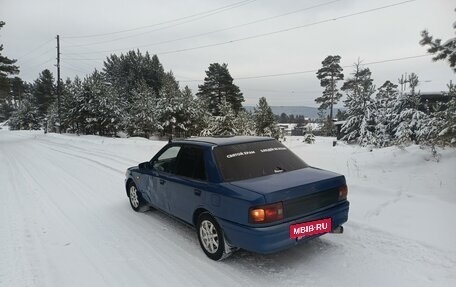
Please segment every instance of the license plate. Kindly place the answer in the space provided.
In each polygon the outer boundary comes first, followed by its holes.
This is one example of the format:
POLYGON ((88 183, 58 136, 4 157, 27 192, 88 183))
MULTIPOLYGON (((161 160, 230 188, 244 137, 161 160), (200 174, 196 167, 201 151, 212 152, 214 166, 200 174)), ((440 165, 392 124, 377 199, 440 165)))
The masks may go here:
POLYGON ((331 222, 331 218, 325 218, 327 219, 315 220, 317 221, 312 221, 296 224, 291 225, 289 229, 289 234, 290 238, 300 238, 313 235, 330 232, 332 227, 331 222))

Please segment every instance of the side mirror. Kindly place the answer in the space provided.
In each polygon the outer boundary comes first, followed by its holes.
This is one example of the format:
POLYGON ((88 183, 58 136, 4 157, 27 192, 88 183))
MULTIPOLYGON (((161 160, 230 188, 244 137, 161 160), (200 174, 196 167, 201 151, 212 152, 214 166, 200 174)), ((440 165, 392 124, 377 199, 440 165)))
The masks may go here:
POLYGON ((150 162, 145 162, 141 163, 138 165, 139 169, 152 169, 152 164, 151 166, 150 162))

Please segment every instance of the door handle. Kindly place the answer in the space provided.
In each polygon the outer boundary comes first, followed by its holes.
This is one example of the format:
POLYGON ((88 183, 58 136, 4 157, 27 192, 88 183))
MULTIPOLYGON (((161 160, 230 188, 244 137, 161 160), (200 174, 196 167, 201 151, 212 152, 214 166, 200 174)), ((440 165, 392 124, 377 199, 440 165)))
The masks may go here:
POLYGON ((161 185, 164 185, 166 181, 164 179, 160 179, 159 182, 161 185))
POLYGON ((200 196, 201 194, 201 190, 197 189, 194 189, 194 193, 196 196, 200 196))

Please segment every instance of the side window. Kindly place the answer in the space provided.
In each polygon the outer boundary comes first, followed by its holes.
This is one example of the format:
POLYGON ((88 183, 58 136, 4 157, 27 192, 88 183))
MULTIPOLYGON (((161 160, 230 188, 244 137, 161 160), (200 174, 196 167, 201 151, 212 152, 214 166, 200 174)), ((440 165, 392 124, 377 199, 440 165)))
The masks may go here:
POLYGON ((161 154, 153 164, 153 168, 159 171, 161 171, 169 173, 174 173, 177 161, 177 157, 181 148, 180 146, 171 146, 161 154))
POLYGON ((176 173, 178 175, 195 179, 200 180, 207 180, 206 175, 204 163, 204 151, 200 148, 189 146, 184 146, 180 151, 178 158, 176 173))

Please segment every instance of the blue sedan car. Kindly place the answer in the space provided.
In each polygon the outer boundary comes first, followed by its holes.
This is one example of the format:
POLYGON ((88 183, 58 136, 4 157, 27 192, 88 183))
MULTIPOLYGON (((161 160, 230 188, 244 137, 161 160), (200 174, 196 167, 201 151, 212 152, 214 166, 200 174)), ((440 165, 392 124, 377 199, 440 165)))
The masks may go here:
POLYGON ((208 257, 214 260, 220 260, 239 248, 259 253, 271 253, 286 249, 329 232, 339 233, 343 231, 342 224, 348 220, 349 206, 345 176, 309 166, 304 161, 275 139, 264 137, 237 137, 208 137, 192 138, 171 142, 164 147, 149 161, 128 169, 126 173, 126 190, 132 208, 136 211, 144 211, 151 207, 161 210, 195 227, 201 248, 208 257))

